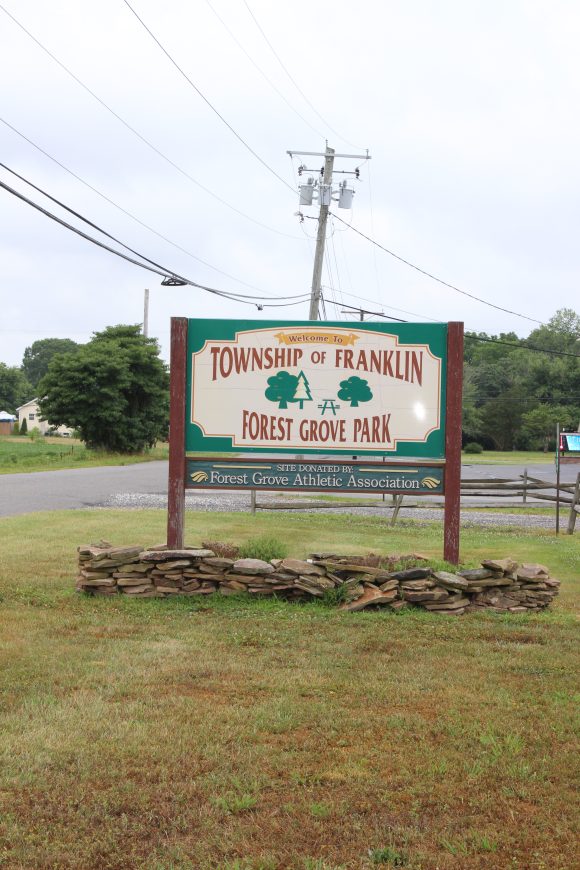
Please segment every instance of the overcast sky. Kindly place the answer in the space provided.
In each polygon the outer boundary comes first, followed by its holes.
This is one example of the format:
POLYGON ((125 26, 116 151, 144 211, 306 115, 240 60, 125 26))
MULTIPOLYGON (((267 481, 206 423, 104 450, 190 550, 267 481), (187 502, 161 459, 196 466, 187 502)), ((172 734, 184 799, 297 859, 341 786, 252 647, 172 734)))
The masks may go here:
MULTIPOLYGON (((316 221, 298 222, 297 176, 287 150, 324 151, 325 140, 340 153, 372 155, 368 162, 336 158, 335 169, 361 168, 352 211, 336 210, 338 215, 394 252, 473 295, 532 319, 504 313, 437 284, 376 248, 340 222, 330 220, 323 282, 327 319, 358 319, 341 313, 344 303, 411 320, 464 320, 467 329, 525 334, 564 306, 580 311, 578 245, 580 189, 580 4, 574 0, 370 0, 365 4, 334 0, 286 3, 256 0, 131 0, 132 6, 195 85, 271 170, 250 153, 179 73, 122 0, 91 3, 68 0, 0 0, 1 118, 104 196, 170 241, 165 241, 101 197, 3 123, 0 128, 2 162, 146 256, 191 279, 222 290, 262 297, 287 297, 310 293, 316 221), (165 156, 151 149, 73 79, 6 14, 6 10, 105 104, 165 156), (264 33, 303 95, 286 74, 257 25, 264 33)), ((308 302, 265 309, 219 298, 192 287, 160 287, 160 278, 91 245, 0 189, 1 302, 0 360, 14 366, 34 339, 59 336, 81 341, 110 324, 143 322, 143 288, 151 288, 149 334, 158 337, 167 359, 170 316, 308 319, 308 302)), ((0 180, 67 220, 70 216, 2 168, 0 180)), ((308 167, 320 168, 322 158, 305 158, 308 167)))

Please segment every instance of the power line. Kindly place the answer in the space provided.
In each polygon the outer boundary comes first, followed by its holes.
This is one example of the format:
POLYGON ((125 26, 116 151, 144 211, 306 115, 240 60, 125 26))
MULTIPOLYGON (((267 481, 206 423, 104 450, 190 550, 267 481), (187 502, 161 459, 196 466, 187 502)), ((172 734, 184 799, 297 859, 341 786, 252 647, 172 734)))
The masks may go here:
MULTIPOLYGON (((391 306, 382 305, 381 308, 401 313, 409 314, 413 317, 418 317, 429 322, 443 323, 446 321, 443 321, 410 311, 391 306)), ((375 301, 347 291, 343 291, 343 294, 348 297, 362 301, 373 303, 375 301)), ((404 323, 409 321, 400 321, 404 323)))
POLYGON ((334 239, 334 232, 332 232, 330 239, 330 245, 334 259, 335 269, 337 280, 338 294, 342 304, 343 298, 343 293, 338 262, 338 261, 334 239))
MULTIPOLYGON (((149 263, 156 268, 164 271, 166 275, 181 279, 176 273, 167 271, 165 267, 138 252, 75 210, 71 208, 9 167, 0 161, 0 166, 66 211, 71 214, 136 256, 149 263)), ((286 299, 304 299, 308 294, 298 294, 286 297, 250 296, 246 294, 239 294, 232 291, 227 291, 230 298, 257 299, 262 301, 267 298, 286 299)))
POLYGON ((318 111, 299 86, 277 53, 247 2, 244 0, 244 4, 255 24, 269 48, 283 70, 298 92, 313 111, 326 127, 340 139, 355 148, 359 147, 343 137, 330 125, 318 111))
MULTIPOLYGON (((569 352, 544 349, 534 345, 513 343, 491 337, 483 337, 469 332, 465 332, 465 339, 470 339, 475 341, 490 342, 518 349, 558 356, 570 357, 580 359, 580 354, 576 354, 569 352)), ((343 306, 351 310, 401 323, 409 323, 409 321, 387 315, 382 312, 372 311, 353 306, 350 306, 345 303, 343 306)))
POLYGON ((325 138, 324 134, 311 125, 307 119, 295 108, 271 80, 269 76, 258 65, 250 54, 244 47, 224 20, 219 14, 210 1, 206 0, 206 3, 235 43, 268 84, 277 94, 290 109, 295 114, 315 133, 323 139, 325 138))
MULTIPOLYGON (((45 209, 31 200, 27 197, 0 181, 0 186, 7 191, 61 225, 100 247, 138 266, 163 277, 167 277, 167 273, 156 268, 146 265, 146 263, 135 260, 86 234, 45 209)), ((168 273, 173 277, 179 277, 170 272, 168 273)))
MULTIPOLYGON (((369 201, 370 208, 371 232, 374 236, 375 231, 374 224, 373 199, 372 195, 371 172, 370 160, 368 163, 368 179, 369 201)), ((373 259, 375 276, 378 295, 382 304, 382 296, 378 268, 377 256, 375 247, 373 245, 373 259)))
MULTIPOLYGON (((567 394, 560 397, 554 396, 544 396, 540 395, 520 394, 515 393, 508 386, 509 394, 509 398, 522 403, 527 401, 534 402, 549 402, 571 401, 576 399, 580 399, 580 395, 571 394, 567 394)), ((480 399, 491 399, 500 397, 504 391, 502 390, 497 393, 493 393, 488 391, 480 391, 475 387, 472 392, 473 392, 472 398, 476 401, 480 399)))
MULTIPOLYGON (((22 181, 66 211, 82 221, 108 238, 120 245, 134 255, 149 263, 157 269, 163 270, 163 266, 148 258, 124 243, 88 219, 24 177, 0 161, 0 166, 22 181)), ((173 273, 169 273, 174 277, 178 277, 173 273)))
POLYGON ((328 252, 328 248, 326 247, 323 254, 324 262, 328 279, 331 298, 329 301, 335 304, 336 293, 334 285, 334 279, 331 267, 330 260, 328 252))
POLYGON ((570 357, 580 359, 580 355, 569 352, 545 349, 534 345, 524 344, 517 344, 503 340, 490 337, 485 337, 470 333, 466 333, 465 338, 477 341, 494 343, 518 349, 530 350, 536 352, 552 355, 570 357))
POLYGON ((235 129, 216 108, 209 100, 175 60, 127 0, 122 0, 125 4, 153 40, 172 64, 189 84, 229 130, 250 153, 272 174, 286 187, 295 194, 294 190, 249 144, 235 129))
POLYGON ((348 309, 354 311, 361 313, 384 318, 385 319, 401 323, 408 323, 409 321, 387 315, 382 312, 378 312, 369 310, 356 306, 348 305, 347 303, 343 303, 343 306, 348 309))
POLYGON ((385 247, 364 233, 345 221, 334 212, 333 216, 347 226, 354 232, 361 236, 383 251, 406 265, 438 283, 474 300, 500 311, 517 316, 540 325, 545 325, 543 322, 536 319, 509 309, 496 305, 459 288, 439 278, 433 274, 421 268, 385 247))
POLYGON ((231 204, 200 182, 165 154, 115 111, 79 78, 47 48, 17 19, 0 3, 0 8, 16 25, 64 71, 80 86, 127 129, 149 148, 197 187, 229 209, 260 227, 281 236, 293 239, 301 238, 278 230, 252 217, 231 204))
MULTIPOLYGON (((134 259, 87 234, 47 210, 0 180, 0 187, 59 224, 88 241, 124 260, 164 278, 173 278, 181 284, 189 285, 232 301, 255 306, 259 309, 266 307, 289 307, 295 305, 302 304, 309 298, 309 294, 304 294, 303 298, 296 302, 290 302, 271 304, 260 298, 260 304, 243 295, 231 293, 204 285, 179 275, 172 270, 159 266, 140 253, 134 252, 142 261, 134 259)), ((81 216, 81 219, 94 226, 101 232, 128 250, 133 250, 81 216)), ((276 299, 281 297, 271 297, 276 299)))
POLYGON ((188 256, 220 274, 249 288, 264 292, 259 288, 228 273, 194 254, 153 228, 111 199, 65 165, 0 116, 0 121, 45 156, 77 180, 114 207, 143 227, 188 256))

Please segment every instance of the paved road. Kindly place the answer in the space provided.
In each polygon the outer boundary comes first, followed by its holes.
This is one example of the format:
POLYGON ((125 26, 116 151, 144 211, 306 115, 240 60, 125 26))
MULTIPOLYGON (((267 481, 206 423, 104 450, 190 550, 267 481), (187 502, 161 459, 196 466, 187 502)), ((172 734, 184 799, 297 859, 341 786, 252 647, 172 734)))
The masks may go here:
POLYGON ((133 494, 151 494, 166 498, 167 488, 167 461, 156 461, 124 466, 82 468, 18 474, 0 475, 0 516, 6 516, 46 510, 75 509, 103 506, 120 493, 133 494))
MULTIPOLYGON (((160 508, 166 507, 167 481, 167 461, 159 461, 125 466, 86 468, 0 476, 0 516, 9 516, 44 510, 77 509, 96 507, 160 508)), ((188 491, 187 496, 187 508, 195 510, 248 510, 250 493, 212 493, 188 491)), ((465 465, 462 472, 463 478, 489 479, 494 477, 515 478, 524 470, 519 466, 465 465)), ((554 466, 549 464, 528 467, 528 474, 547 481, 555 479, 554 466)), ((562 481, 573 482, 580 468, 577 464, 562 466, 562 481)), ((464 499, 464 504, 482 505, 481 499, 464 499)), ((419 516, 415 510, 412 516, 419 516)))

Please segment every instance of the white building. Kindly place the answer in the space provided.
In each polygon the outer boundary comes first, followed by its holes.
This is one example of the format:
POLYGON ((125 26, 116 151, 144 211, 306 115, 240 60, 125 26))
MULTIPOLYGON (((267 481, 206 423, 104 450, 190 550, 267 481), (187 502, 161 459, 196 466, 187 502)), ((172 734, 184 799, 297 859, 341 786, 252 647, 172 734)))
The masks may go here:
MULTIPOLYGON (((38 397, 29 401, 16 409, 18 416, 18 425, 20 429, 23 421, 26 420, 28 433, 35 428, 39 430, 44 435, 48 430, 52 428, 47 421, 41 419, 38 404, 38 397)), ((66 437, 71 436, 74 430, 63 425, 56 429, 57 433, 66 437)))

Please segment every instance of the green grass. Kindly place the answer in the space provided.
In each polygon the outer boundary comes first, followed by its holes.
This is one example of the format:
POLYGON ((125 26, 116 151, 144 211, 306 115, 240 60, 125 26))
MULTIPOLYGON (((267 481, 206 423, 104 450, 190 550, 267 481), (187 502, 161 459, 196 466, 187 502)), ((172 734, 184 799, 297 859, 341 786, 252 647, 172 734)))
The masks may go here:
POLYGON ((259 508, 263 505, 269 503, 274 500, 278 502, 286 502, 290 505, 320 505, 353 507, 370 506, 393 508, 393 501, 391 495, 386 495, 384 502, 381 497, 365 496, 334 495, 314 493, 282 492, 267 492, 259 493, 257 504, 259 508))
MULTIPOLYGON (((508 505, 502 506, 478 506, 470 505, 461 507, 461 512, 472 512, 494 514, 505 514, 553 517, 555 522, 556 507, 541 507, 536 504, 530 505, 529 503, 526 505, 512 506, 508 505)), ((567 504, 566 506, 560 508, 560 526, 562 529, 562 523, 567 524, 570 508, 567 504)))
POLYGON ((485 451, 480 454, 468 454, 462 452, 462 465, 489 464, 496 464, 519 465, 523 467, 535 464, 555 464, 555 456, 554 452, 544 453, 545 452, 507 451, 485 451))
MULTIPOLYGON (((577 841, 577 795, 574 790, 578 728, 578 605, 580 576, 579 538, 501 529, 466 529, 462 534, 462 559, 471 565, 486 555, 545 562, 564 583, 552 611, 531 615, 472 614, 458 619, 421 612, 343 614, 322 603, 299 605, 242 596, 164 599, 90 598, 74 594, 75 545, 105 538, 116 544, 153 544, 164 539, 165 512, 96 510, 37 514, 0 520, 2 555, 0 563, 0 866, 11 868, 144 868, 150 870, 291 868, 295 870, 388 867, 435 870, 571 869, 577 841)), ((404 522, 392 529, 379 518, 327 515, 206 514, 187 512, 188 544, 210 539, 240 543, 263 536, 282 538, 294 557, 319 549, 349 553, 422 553, 441 558, 441 525, 404 522)))
POLYGON ((28 437, 8 436, 0 438, 0 474, 31 472, 60 469, 112 465, 124 465, 168 458, 168 445, 160 444, 146 452, 129 455, 87 449, 83 443, 75 439, 43 437, 34 440, 28 437))

